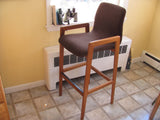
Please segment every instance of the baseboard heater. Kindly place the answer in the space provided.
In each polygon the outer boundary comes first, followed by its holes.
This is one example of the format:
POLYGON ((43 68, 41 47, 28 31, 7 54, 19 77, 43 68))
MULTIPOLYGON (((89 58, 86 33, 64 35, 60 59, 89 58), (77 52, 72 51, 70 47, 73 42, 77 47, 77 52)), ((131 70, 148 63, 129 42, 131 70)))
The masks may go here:
MULTIPOLYGON (((44 48, 45 74, 45 81, 48 88, 50 90, 56 89, 56 84, 59 80, 59 46, 50 46, 52 47, 48 47, 44 48)), ((92 65, 94 66, 101 71, 105 71, 113 68, 113 58, 114 60, 113 52, 109 50, 105 50, 103 51, 95 52, 93 56, 93 60, 92 65)), ((121 42, 119 56, 118 67, 121 67, 121 71, 124 71, 126 67, 127 62, 132 40, 126 37, 123 37, 121 42)), ((69 51, 65 50, 64 53, 64 67, 68 67, 75 64, 86 61, 87 60, 83 57, 79 57, 72 54, 69 51)), ((70 77, 68 78, 74 78, 82 76, 86 75, 85 74, 85 67, 82 67, 66 72, 66 75, 70 77)), ((91 73, 94 73, 94 71, 91 71, 91 73)))
POLYGON ((142 57, 142 61, 148 64, 159 71, 160 71, 160 59, 157 57, 156 57, 150 53, 146 51, 143 51, 142 57))

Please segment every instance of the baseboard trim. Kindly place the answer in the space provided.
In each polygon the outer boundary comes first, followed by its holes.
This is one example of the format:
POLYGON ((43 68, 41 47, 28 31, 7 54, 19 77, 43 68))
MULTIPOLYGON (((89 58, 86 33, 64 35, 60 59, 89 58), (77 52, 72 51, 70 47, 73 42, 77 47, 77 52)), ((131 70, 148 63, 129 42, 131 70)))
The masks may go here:
POLYGON ((142 61, 142 57, 139 57, 132 59, 132 63, 134 63, 142 61))
POLYGON ((6 88, 5 89, 5 94, 7 94, 20 91, 29 89, 40 86, 45 85, 45 81, 43 80, 39 80, 41 81, 32 82, 24 84, 19 85, 6 88))

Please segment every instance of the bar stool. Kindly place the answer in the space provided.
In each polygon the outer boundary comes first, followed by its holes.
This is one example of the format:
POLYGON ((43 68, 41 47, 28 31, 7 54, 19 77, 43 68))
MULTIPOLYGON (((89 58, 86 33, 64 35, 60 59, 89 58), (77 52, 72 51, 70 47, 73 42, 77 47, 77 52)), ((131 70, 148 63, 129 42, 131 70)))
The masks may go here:
POLYGON ((114 99, 115 85, 116 81, 117 69, 118 61, 119 49, 120 43, 122 39, 122 35, 123 23, 126 11, 125 10, 125 9, 119 6, 108 3, 101 3, 96 13, 93 30, 89 33, 89 23, 79 24, 70 26, 62 27, 60 29, 60 36, 59 40, 60 46, 59 69, 59 94, 61 97, 62 93, 62 79, 65 79, 71 86, 77 90, 83 98, 81 112, 81 120, 83 120, 84 117, 87 98, 88 95, 108 85, 112 85, 111 101, 111 105, 113 103, 114 99), (103 73, 94 67, 92 64, 93 53, 101 50, 112 50, 114 53, 113 75, 112 79, 109 78, 103 73), (84 86, 83 90, 76 85, 65 73, 66 72, 83 66, 86 65, 85 77, 84 86), (84 57, 86 57, 86 62, 82 62, 82 63, 71 66, 72 67, 63 68, 64 54, 64 48, 68 50, 72 53, 77 56, 84 57), (90 81, 90 73, 91 69, 93 70, 100 75, 106 80, 107 80, 106 83, 100 85, 94 88, 90 89, 88 89, 88 88, 90 81), (65 35, 65 31, 74 29, 78 29, 76 28, 85 28, 85 33, 71 34, 65 35))

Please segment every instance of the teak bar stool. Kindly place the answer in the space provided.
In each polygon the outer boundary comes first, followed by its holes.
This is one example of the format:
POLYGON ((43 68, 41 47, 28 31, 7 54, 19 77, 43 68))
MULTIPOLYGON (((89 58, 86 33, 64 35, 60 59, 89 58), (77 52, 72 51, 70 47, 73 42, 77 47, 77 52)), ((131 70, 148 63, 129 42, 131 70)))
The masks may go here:
POLYGON ((111 103, 112 105, 114 98, 115 85, 116 81, 117 69, 119 50, 120 43, 122 38, 122 31, 124 18, 126 13, 125 9, 119 6, 108 3, 101 3, 97 11, 95 18, 93 30, 89 33, 89 25, 88 23, 75 25, 71 26, 61 27, 60 30, 60 36, 59 40, 60 46, 59 70, 59 94, 61 97, 62 93, 62 79, 64 79, 83 96, 82 106, 81 113, 81 120, 83 120, 84 116, 87 98, 88 94, 89 94, 102 88, 103 88, 108 85, 112 84, 111 103), (104 74, 94 67, 92 64, 93 53, 101 50, 112 50, 114 53, 113 77, 114 78, 110 79, 104 74), (85 77, 84 88, 83 90, 78 87, 73 81, 66 76, 65 72, 86 65, 85 77), (82 63, 71 66, 72 67, 63 68, 64 54, 64 48, 68 50, 72 53, 77 56, 84 57, 85 55, 86 59, 86 62, 82 62, 82 63), (94 88, 88 90, 88 88, 90 81, 90 73, 91 69, 93 70, 107 80, 106 83, 100 85, 94 88), (81 28, 84 27, 85 29, 85 33, 73 34, 65 35, 65 31, 73 29, 81 28))

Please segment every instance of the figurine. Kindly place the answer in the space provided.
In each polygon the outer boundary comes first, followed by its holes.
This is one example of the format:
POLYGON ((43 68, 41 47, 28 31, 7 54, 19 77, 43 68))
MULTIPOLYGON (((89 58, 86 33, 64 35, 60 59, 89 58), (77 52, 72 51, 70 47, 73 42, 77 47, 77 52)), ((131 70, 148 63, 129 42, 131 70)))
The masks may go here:
POLYGON ((74 9, 73 7, 72 12, 69 8, 65 15, 64 22, 68 22, 66 23, 70 24, 70 20, 73 18, 74 18, 74 22, 77 22, 77 13, 75 11, 75 7, 74 9))
POLYGON ((57 12, 58 22, 59 25, 63 25, 63 17, 64 15, 61 8, 59 8, 57 12))

